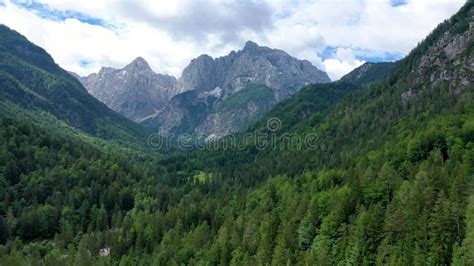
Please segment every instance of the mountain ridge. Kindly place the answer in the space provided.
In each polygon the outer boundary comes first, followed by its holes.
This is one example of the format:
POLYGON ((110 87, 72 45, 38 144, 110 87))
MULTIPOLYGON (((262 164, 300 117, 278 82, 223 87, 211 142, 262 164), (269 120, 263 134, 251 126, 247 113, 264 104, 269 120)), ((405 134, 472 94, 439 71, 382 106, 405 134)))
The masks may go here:
MULTIPOLYGON (((184 70, 178 81, 183 90, 193 89, 199 92, 219 93, 218 97, 212 102, 215 108, 211 108, 208 112, 193 122, 197 126, 183 131, 181 124, 192 112, 188 111, 185 103, 178 95, 172 99, 170 106, 143 123, 152 128, 158 128, 162 134, 166 135, 172 133, 176 134, 189 133, 193 135, 214 136, 221 136, 239 132, 249 126, 250 122, 258 119, 276 103, 289 97, 306 84, 321 82, 329 82, 330 80, 326 73, 319 70, 306 60, 299 60, 290 56, 284 51, 262 46, 248 40, 243 49, 236 51, 231 51, 228 55, 216 58, 206 55, 202 55, 192 61, 184 70), (262 86, 271 88, 273 96, 267 96, 267 101, 250 102, 246 108, 230 111, 226 113, 219 112, 219 105, 224 103, 226 98, 250 87, 257 88, 262 86), (183 118, 176 120, 176 116, 183 118)), ((238 94, 242 97, 247 97, 243 94, 238 94)))
POLYGON ((134 121, 139 120, 154 113, 168 103, 179 91, 176 85, 178 81, 173 76, 160 74, 154 72, 146 61, 142 57, 138 57, 131 62, 120 69, 108 67, 102 67, 98 73, 94 73, 84 77, 79 77, 80 82, 86 87, 89 93, 104 103, 115 111, 134 121))
POLYGON ((103 103, 91 96, 76 78, 58 66, 46 51, 30 42, 23 36, 17 32, 3 25, 0 26, 0 79, 3 86, 0 91, 0 111, 0 117, 11 115, 18 116, 33 117, 38 124, 48 127, 54 126, 60 128, 65 125, 93 136, 103 139, 128 140, 143 145, 143 139, 147 130, 127 120, 110 109, 103 103))
POLYGON ((135 121, 153 129, 157 129, 165 135, 172 133, 186 133, 204 135, 225 135, 237 132, 247 127, 250 121, 254 121, 276 103, 287 98, 292 95, 302 87, 310 83, 329 82, 330 80, 326 73, 316 68, 308 60, 300 60, 292 57, 282 50, 261 46, 249 40, 240 51, 232 51, 224 56, 213 58, 207 54, 203 54, 191 60, 179 79, 169 76, 154 73, 144 59, 139 57, 121 69, 103 68, 97 73, 79 79, 90 93, 106 104, 112 109, 135 121), (250 103, 247 109, 233 110, 240 115, 232 115, 228 113, 219 113, 218 105, 228 97, 248 87, 254 87, 264 86, 272 89, 273 96, 267 98, 269 102, 261 101, 250 103), (198 106, 203 105, 208 107, 195 109, 190 101, 189 95, 194 95, 192 102, 198 106), (151 81, 144 84, 138 84, 138 79, 151 81), (207 101, 208 97, 215 97, 210 106, 207 101), (159 82, 152 82, 152 76, 159 77, 159 82), (122 71, 128 71, 133 78, 127 77, 122 71), (185 93, 192 90, 198 93, 185 93), (165 79, 173 80, 166 83, 165 79), (204 113, 196 114, 197 110, 204 113))
POLYGON ((242 49, 237 51, 232 51, 228 54, 224 56, 214 58, 205 54, 191 60, 190 64, 184 69, 180 78, 178 79, 181 86, 186 89, 207 90, 212 90, 218 87, 233 93, 245 87, 245 85, 250 83, 261 84, 274 89, 280 100, 284 99, 306 84, 313 83, 320 83, 331 82, 326 73, 316 68, 307 60, 300 60, 290 56, 289 54, 282 50, 261 46, 252 41, 247 41, 242 49), (290 74, 297 77, 283 77, 280 75, 290 75, 290 74))

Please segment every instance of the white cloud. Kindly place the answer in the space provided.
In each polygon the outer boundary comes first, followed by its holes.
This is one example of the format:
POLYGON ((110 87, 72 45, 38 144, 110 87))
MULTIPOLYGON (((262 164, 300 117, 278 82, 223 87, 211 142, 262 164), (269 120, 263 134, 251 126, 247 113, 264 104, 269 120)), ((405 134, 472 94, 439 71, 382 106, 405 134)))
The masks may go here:
POLYGON ((26 10, 6 1, 4 6, 0 8, 0 22, 18 31, 38 45, 46 49, 63 68, 85 75, 99 70, 101 66, 123 67, 137 57, 142 56, 147 60, 155 71, 179 76, 183 68, 188 64, 190 59, 196 56, 201 52, 211 53, 210 47, 201 47, 197 44, 184 41, 176 41, 165 31, 151 27, 145 24, 128 21, 119 34, 108 28, 98 25, 91 25, 73 18, 62 21, 56 21, 45 19, 30 11, 26 10), (80 65, 81 60, 91 62, 89 65, 80 65))
POLYGON ((363 63, 364 59, 392 54, 405 55, 439 23, 457 11, 465 0, 409 0, 405 5, 391 6, 390 1, 374 0, 356 0, 272 1, 267 2, 247 1, 225 1, 209 0, 201 3, 193 0, 163 1, 89 0, 29 0, 25 2, 45 4, 52 10, 78 12, 113 25, 92 25, 73 17, 62 20, 50 20, 33 9, 26 9, 7 0, 0 7, 0 22, 18 31, 35 43, 45 48, 62 67, 83 75, 98 71, 101 66, 122 67, 138 56, 144 57, 155 71, 178 76, 191 59, 203 53, 213 56, 221 56, 242 47, 246 40, 253 40, 260 44, 284 50, 296 57, 309 60, 318 67, 327 71, 331 78, 336 79, 363 63), (336 47, 336 52, 329 55, 323 53, 327 47, 336 47), (199 12, 195 11, 199 3, 199 12), (91 64, 80 64, 86 61, 91 64))
POLYGON ((355 68, 365 63, 365 61, 356 59, 355 54, 351 49, 343 48, 339 48, 334 55, 334 58, 327 59, 323 61, 327 72, 331 79, 332 80, 337 80, 355 68))

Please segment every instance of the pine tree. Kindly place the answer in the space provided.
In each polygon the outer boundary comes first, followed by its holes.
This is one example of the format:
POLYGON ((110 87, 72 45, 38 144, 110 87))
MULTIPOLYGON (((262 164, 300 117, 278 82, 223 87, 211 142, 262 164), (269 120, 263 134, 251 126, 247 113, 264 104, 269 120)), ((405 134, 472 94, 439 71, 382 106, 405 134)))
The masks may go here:
POLYGON ((470 196, 469 203, 466 214, 466 232, 465 237, 461 244, 455 248, 453 259, 453 265, 474 265, 474 196, 470 196))

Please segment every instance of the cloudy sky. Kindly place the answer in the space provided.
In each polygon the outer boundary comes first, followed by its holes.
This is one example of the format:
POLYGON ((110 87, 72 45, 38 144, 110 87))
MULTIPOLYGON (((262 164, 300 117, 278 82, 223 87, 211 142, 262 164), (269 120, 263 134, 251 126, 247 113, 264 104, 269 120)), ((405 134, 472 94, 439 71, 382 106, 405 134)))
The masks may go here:
POLYGON ((191 59, 205 53, 215 57, 226 55, 232 50, 239 50, 247 40, 253 40, 259 44, 284 50, 297 58, 310 60, 315 66, 326 71, 333 81, 366 61, 393 61, 403 57, 438 24, 452 15, 464 4, 466 0, 323 0, 301 1, 290 0, 268 1, 243 0, 239 1, 193 0, 165 1, 121 0, 0 0, 0 22, 16 30, 47 50, 63 68, 85 75, 99 70, 101 66, 122 67, 138 56, 144 57, 156 72, 178 76, 191 59))

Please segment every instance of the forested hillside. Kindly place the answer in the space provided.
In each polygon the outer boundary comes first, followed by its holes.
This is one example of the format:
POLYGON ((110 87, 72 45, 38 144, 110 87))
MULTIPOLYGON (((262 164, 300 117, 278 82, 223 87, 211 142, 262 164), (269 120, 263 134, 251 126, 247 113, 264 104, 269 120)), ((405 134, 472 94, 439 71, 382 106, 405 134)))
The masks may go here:
POLYGON ((355 69, 341 78, 342 81, 348 81, 360 85, 366 85, 378 81, 382 80, 387 77, 396 65, 396 63, 390 62, 380 62, 378 63, 365 63, 361 66, 355 69))
POLYGON ((0 82, 1 86, 0 95, 0 117, 14 117, 24 119, 51 130, 66 131, 73 135, 77 130, 102 139, 113 140, 122 144, 129 143, 139 144, 144 142, 146 130, 117 114, 89 94, 75 78, 57 65, 46 51, 30 42, 18 33, 0 24, 0 82))
POLYGON ((112 151, 105 152, 87 143, 45 130, 16 119, 3 119, 0 124, 0 265, 53 264, 98 265, 220 265, 336 265, 474 265, 474 35, 474 1, 469 1, 455 16, 441 24, 406 57, 388 71, 374 71, 362 84, 351 78, 335 83, 308 86, 279 105, 248 131, 274 134, 278 143, 284 134, 293 134, 301 139, 309 135, 316 137, 312 145, 274 149, 255 146, 255 139, 246 139, 241 135, 234 138, 245 144, 242 150, 217 149, 181 153, 177 155, 138 162, 112 151), (266 124, 271 117, 282 124, 274 129, 266 124))

